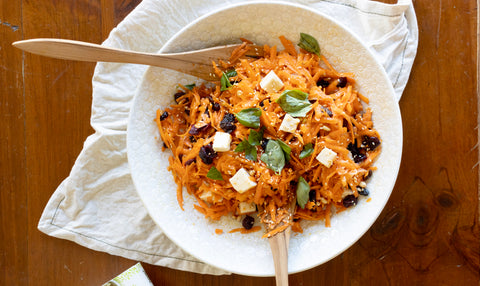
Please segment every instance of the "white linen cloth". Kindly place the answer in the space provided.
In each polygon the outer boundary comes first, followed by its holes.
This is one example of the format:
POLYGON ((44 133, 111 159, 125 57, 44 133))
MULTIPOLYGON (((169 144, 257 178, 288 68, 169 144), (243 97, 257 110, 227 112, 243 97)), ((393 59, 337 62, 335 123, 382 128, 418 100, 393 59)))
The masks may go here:
MULTIPOLYGON (((91 249, 147 263, 193 272, 219 275, 228 273, 204 263, 187 254, 167 238, 149 216, 135 190, 127 161, 126 146, 126 134, 129 111, 135 91, 147 67, 139 65, 110 63, 97 63, 93 78, 93 95, 91 124, 96 132, 88 138, 69 175, 54 192, 41 217, 38 226, 39 230, 51 236, 70 240, 91 249)), ((418 41, 418 30, 415 13, 411 0, 399 0, 397 4, 391 5, 365 0, 298 0, 291 1, 311 7, 331 16, 351 29, 372 51, 385 68, 399 100, 407 82, 416 53, 418 41)), ((183 27, 200 16, 226 5, 243 1, 237 0, 198 0, 194 1, 178 0, 144 0, 113 30, 103 45, 136 51, 157 52, 166 41, 183 27), (161 27, 162 33, 153 33, 161 27)))

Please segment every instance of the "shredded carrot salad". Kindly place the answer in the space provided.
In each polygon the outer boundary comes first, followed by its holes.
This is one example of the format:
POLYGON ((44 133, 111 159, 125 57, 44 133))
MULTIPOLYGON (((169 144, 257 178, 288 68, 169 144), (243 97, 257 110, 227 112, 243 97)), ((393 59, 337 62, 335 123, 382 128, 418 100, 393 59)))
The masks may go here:
POLYGON ((177 197, 179 205, 183 209, 183 190, 196 197, 195 209, 210 219, 217 220, 226 215, 233 215, 242 221, 244 231, 236 228, 229 232, 240 231, 244 233, 261 230, 252 219, 252 214, 257 213, 257 223, 263 223, 266 228, 266 238, 291 226, 295 232, 302 232, 300 220, 324 220, 326 226, 330 226, 330 217, 333 212, 338 212, 357 204, 359 195, 368 195, 367 180, 375 169, 373 164, 381 150, 379 133, 373 128, 372 111, 365 107, 369 100, 357 91, 353 73, 337 72, 323 55, 319 53, 318 42, 307 39, 307 46, 299 44, 300 48, 281 35, 282 51, 275 46, 263 46, 263 56, 257 58, 243 57, 251 43, 247 41, 232 53, 230 60, 213 63, 215 72, 222 81, 217 84, 179 86, 173 105, 157 112, 156 121, 165 148, 170 149, 169 168, 177 185, 177 197))

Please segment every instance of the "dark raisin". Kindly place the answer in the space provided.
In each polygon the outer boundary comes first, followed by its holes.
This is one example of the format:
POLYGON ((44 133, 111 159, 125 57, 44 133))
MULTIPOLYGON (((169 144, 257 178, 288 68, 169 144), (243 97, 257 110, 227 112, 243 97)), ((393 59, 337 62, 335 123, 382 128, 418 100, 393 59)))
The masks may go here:
POLYGON ((208 165, 213 163, 213 159, 217 156, 217 154, 213 149, 213 144, 211 143, 209 144, 201 147, 201 148, 199 152, 199 155, 203 163, 208 164, 208 165))
POLYGON ((189 131, 189 134, 193 135, 197 135, 201 132, 199 132, 199 128, 198 128, 194 125, 192 125, 189 131))
POLYGON ((349 208, 347 207, 355 206, 357 204, 358 200, 354 195, 347 195, 343 200, 342 202, 344 207, 349 208))
POLYGON ((191 164, 196 162, 196 158, 191 158, 193 159, 190 159, 185 162, 185 166, 187 166, 191 164))
POLYGON ((357 140, 353 143, 354 144, 350 143, 348 144, 347 148, 351 153, 353 159, 355 163, 359 163, 363 161, 367 158, 366 151, 364 148, 359 148, 357 145, 357 140))
POLYGON ((326 112, 329 117, 332 117, 333 116, 333 112, 327 107, 322 106, 321 108, 326 112))
POLYGON ((363 135, 362 145, 366 146, 367 151, 372 151, 376 149, 380 144, 380 139, 377 137, 373 136, 369 136, 365 135, 364 137, 363 135))
POLYGON ((230 113, 226 113, 224 117, 220 123, 220 127, 226 132, 228 133, 232 133, 236 128, 235 121, 235 115, 230 113))
POLYGON ((311 190, 309 193, 309 201, 316 202, 316 192, 315 190, 311 190))
POLYGON ((358 186, 357 185, 356 189, 359 195, 366 196, 370 195, 369 194, 369 193, 368 189, 358 186))
POLYGON ((197 142, 197 139, 193 136, 189 136, 189 139, 191 143, 193 143, 197 142))
POLYGON ((242 226, 246 229, 248 230, 252 228, 254 224, 255 221, 253 217, 248 215, 247 215, 243 218, 242 222, 242 226))
POLYGON ((264 104, 263 99, 259 104, 260 107, 264 107, 264 104))
POLYGON ((310 103, 313 104, 317 101, 316 99, 313 99, 309 100, 310 103))
POLYGON ((212 110, 215 111, 219 111, 221 107, 219 103, 215 102, 212 104, 212 110))
POLYGON ((179 100, 179 98, 186 94, 186 93, 182 91, 179 91, 175 93, 174 96, 175 101, 177 104, 180 103, 179 100))
POLYGON ((318 80, 316 84, 321 87, 324 88, 328 87, 330 83, 328 83, 330 82, 324 79, 319 79, 321 80, 318 80))
POLYGON ((346 86, 348 81, 347 82, 347 77, 340 77, 339 79, 338 77, 337 84, 336 86, 342 88, 346 86))
POLYGON ((199 126, 193 125, 192 124, 190 131, 189 129, 189 134, 192 135, 197 135, 204 131, 208 129, 211 125, 210 123, 199 126))
POLYGON ((366 181, 367 180, 372 176, 373 172, 372 170, 369 170, 367 174, 364 176, 364 180, 366 181))
POLYGON ((269 139, 263 138, 262 137, 261 146, 264 151, 266 150, 266 147, 268 143, 269 139))
POLYGON ((357 154, 353 155, 354 161, 356 163, 360 163, 364 161, 365 159, 366 161, 367 156, 364 154, 358 153, 360 154, 357 154))
POLYGON ((169 115, 167 111, 166 111, 162 113, 160 117, 160 121, 161 121, 165 120, 168 116, 169 115))

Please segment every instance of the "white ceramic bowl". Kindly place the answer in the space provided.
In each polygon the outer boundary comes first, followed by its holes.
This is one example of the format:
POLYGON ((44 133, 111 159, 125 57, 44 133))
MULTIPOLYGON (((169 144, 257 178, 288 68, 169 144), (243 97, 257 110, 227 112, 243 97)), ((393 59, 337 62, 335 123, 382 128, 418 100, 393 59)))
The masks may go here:
MULTIPOLYGON (((230 43, 238 43, 241 36, 256 43, 281 46, 278 37, 283 35, 297 43, 301 32, 312 34, 319 42, 322 52, 338 70, 355 73, 360 91, 370 99, 369 106, 373 109, 375 127, 382 137, 382 152, 375 164, 378 168, 368 183, 371 201, 367 202, 362 198, 358 205, 333 217, 330 228, 324 227, 324 222, 308 223, 303 234, 292 235, 289 251, 289 272, 294 273, 314 267, 335 257, 353 244, 369 229, 384 207, 394 186, 400 163, 402 150, 402 128, 400 112, 392 86, 383 69, 364 45, 346 29, 329 17, 305 7, 286 3, 274 2, 253 2, 246 4, 233 5, 200 18, 180 31, 159 52, 174 52, 190 50, 230 43)), ((176 196, 176 185, 171 174, 167 169, 170 151, 163 152, 159 134, 153 120, 157 109, 171 104, 178 83, 189 84, 196 80, 192 77, 160 68, 149 67, 136 94, 129 121, 127 139, 128 157, 134 184, 152 218, 172 241, 193 256, 213 266, 235 273, 254 276, 274 276, 274 269, 268 241, 261 238, 262 233, 245 234, 233 233, 215 234, 216 227, 227 230, 241 226, 239 222, 229 218, 216 222, 209 221, 192 208, 194 200, 185 193, 185 212, 178 206, 176 196)))

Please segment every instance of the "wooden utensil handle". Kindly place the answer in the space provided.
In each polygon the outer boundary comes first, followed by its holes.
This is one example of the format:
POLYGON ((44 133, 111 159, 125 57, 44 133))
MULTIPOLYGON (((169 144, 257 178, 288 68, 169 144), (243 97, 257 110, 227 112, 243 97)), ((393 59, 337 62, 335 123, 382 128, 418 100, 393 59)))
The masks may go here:
POLYGON ((32 39, 15 42, 12 44, 16 47, 31 53, 54 58, 81 61, 86 61, 127 62, 131 62, 132 57, 136 58, 143 64, 148 64, 147 60, 151 57, 141 57, 146 55, 135 52, 116 49, 103 46, 96 44, 78 41, 61 39, 48 39, 39 38, 37 39, 32 39))
POLYGON ((288 242, 287 236, 286 232, 281 232, 269 238, 269 241, 273 257, 274 263, 276 282, 276 286, 288 286, 288 242))

